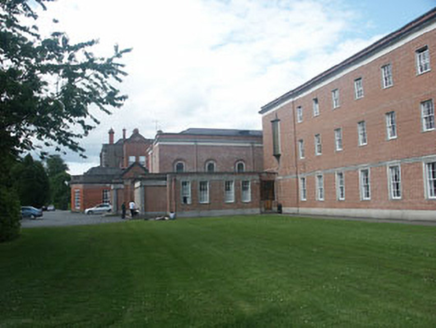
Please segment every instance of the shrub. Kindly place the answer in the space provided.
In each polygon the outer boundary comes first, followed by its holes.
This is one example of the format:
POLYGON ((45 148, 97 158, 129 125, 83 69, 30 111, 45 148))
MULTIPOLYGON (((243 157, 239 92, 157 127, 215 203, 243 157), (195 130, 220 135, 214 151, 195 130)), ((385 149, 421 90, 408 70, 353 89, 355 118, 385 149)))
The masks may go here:
POLYGON ((21 224, 20 223, 20 205, 18 197, 15 191, 11 188, 0 186, 0 242, 10 241, 19 237, 21 224))

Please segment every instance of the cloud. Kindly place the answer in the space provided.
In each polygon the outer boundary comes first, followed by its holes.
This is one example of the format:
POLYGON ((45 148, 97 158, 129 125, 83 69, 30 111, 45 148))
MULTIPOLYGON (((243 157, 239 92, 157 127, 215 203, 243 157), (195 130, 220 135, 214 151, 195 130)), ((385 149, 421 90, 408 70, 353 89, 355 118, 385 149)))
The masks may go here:
MULTIPOLYGON (((169 132, 177 132, 190 127, 261 129, 260 107, 366 46, 373 40, 342 38, 355 27, 355 13, 343 5, 343 1, 314 0, 310 1, 260 0, 163 0, 157 1, 72 0, 50 3, 43 18, 45 31, 49 31, 51 16, 61 20, 57 28, 66 31, 74 42, 98 38, 100 43, 96 51, 108 54, 116 42, 122 47, 133 47, 133 52, 124 58, 129 75, 119 88, 130 97, 124 107, 114 111, 112 116, 97 114, 102 124, 82 141, 93 164, 97 164, 98 154, 102 143, 107 141, 107 131, 113 126, 117 137, 121 136, 122 127, 130 132, 137 127, 146 138, 154 137, 156 127, 169 132)), ((79 156, 68 154, 70 168, 76 162, 80 163, 79 156)))

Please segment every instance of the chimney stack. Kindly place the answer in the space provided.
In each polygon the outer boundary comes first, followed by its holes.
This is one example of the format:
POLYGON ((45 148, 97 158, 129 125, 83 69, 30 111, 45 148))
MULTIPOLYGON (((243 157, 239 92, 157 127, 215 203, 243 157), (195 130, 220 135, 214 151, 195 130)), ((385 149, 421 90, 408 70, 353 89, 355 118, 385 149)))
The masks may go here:
POLYGON ((109 131, 109 144, 113 144, 114 142, 114 130, 111 128, 109 131))

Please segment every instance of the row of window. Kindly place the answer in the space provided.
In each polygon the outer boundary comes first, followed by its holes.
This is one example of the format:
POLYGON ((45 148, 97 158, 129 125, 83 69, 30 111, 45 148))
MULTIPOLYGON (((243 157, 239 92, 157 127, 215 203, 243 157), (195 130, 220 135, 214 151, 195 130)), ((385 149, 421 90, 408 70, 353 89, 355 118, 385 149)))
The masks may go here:
MULTIPOLYGON (((388 181, 389 199, 396 200, 402 199, 402 192, 401 169, 400 165, 390 165, 388 168, 388 181)), ((436 162, 424 163, 425 186, 426 198, 429 199, 436 199, 436 162)), ((371 200, 371 186, 370 169, 366 168, 359 171, 359 182, 360 196, 361 200, 371 200)), ((336 172, 335 178, 336 182, 336 199, 340 201, 345 200, 345 177, 343 171, 336 172)), ((315 176, 316 192, 316 200, 323 201, 325 197, 324 177, 321 173, 315 176)), ((307 177, 300 177, 300 201, 307 201, 307 177)))
MULTIPOLYGON (((198 202, 201 204, 205 204, 210 203, 210 185, 209 181, 199 181, 198 186, 198 202)), ((226 180, 228 181, 223 181, 224 185, 224 199, 225 203, 235 203, 235 181, 231 180, 226 180)), ((182 204, 192 204, 191 181, 181 181, 181 200, 182 204)), ((251 202, 251 185, 250 181, 246 180, 241 180, 241 202, 251 202)))
MULTIPOLYGON (((431 70, 430 63, 430 58, 428 45, 416 51, 416 66, 417 74, 419 75, 427 72, 431 70)), ((392 64, 388 64, 381 67, 381 80, 382 88, 385 89, 393 86, 392 64)), ((356 100, 360 99, 364 97, 364 92, 363 79, 364 78, 360 77, 354 80, 354 96, 356 100)), ((340 107, 340 100, 339 89, 335 89, 331 91, 332 104, 332 108, 335 109, 340 107)), ((313 117, 320 116, 320 110, 318 98, 314 98, 312 101, 312 111, 313 117)), ((297 122, 299 123, 303 122, 303 107, 298 105, 297 110, 297 122)))
MULTIPOLYGON (((204 168, 205 172, 207 172, 211 173, 216 172, 216 162, 212 160, 205 162, 205 166, 204 168)), ((186 168, 185 162, 181 161, 177 161, 174 166, 174 171, 177 172, 185 172, 186 168)), ((237 161, 235 165, 235 172, 245 172, 245 163, 242 161, 237 161)))
POLYGON ((128 156, 128 166, 129 166, 136 162, 140 163, 142 166, 146 167, 146 156, 138 156, 138 158, 135 156, 128 156))
MULTIPOLYGON (((429 100, 421 103, 421 109, 422 131, 425 132, 435 130, 435 117, 433 100, 429 100)), ((396 113, 393 111, 385 114, 386 137, 389 140, 397 138, 397 128, 396 113)), ((365 146, 368 142, 366 124, 364 120, 357 123, 358 143, 359 146, 365 146)), ((342 128, 338 128, 334 130, 335 146, 335 151, 343 151, 343 137, 342 128)), ((322 143, 320 134, 316 134, 314 138, 315 151, 315 155, 318 156, 322 154, 322 143)), ((299 156, 300 160, 305 158, 305 151, 304 140, 301 138, 298 142, 299 156)))

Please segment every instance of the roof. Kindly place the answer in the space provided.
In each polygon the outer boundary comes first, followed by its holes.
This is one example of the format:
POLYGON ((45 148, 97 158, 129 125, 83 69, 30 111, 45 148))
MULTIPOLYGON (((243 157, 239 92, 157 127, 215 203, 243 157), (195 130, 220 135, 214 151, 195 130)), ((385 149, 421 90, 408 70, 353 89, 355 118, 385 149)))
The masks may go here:
POLYGON ((257 136, 261 137, 262 135, 262 131, 260 130, 249 130, 227 129, 220 129, 198 128, 190 128, 181 132, 180 133, 180 134, 191 135, 200 135, 223 136, 257 136))
POLYGON ((321 83, 327 79, 343 71, 349 67, 361 61, 406 37, 407 36, 433 22, 436 18, 436 7, 428 12, 414 20, 408 24, 379 40, 335 66, 318 75, 307 82, 292 90, 284 94, 278 98, 261 107, 260 114, 263 114, 291 99, 297 96, 311 88, 321 83))

